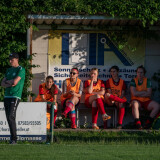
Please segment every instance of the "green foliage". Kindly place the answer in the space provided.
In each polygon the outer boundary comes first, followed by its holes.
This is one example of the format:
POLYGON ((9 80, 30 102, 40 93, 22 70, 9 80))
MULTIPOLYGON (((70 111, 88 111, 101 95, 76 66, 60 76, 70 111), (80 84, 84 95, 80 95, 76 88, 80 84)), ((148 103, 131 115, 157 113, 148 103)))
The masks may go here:
MULTIPOLYGON (((32 75, 30 73, 30 69, 36 66, 29 65, 29 60, 26 56, 26 48, 27 50, 26 41, 26 36, 27 30, 31 25, 27 19, 27 14, 62 14, 65 12, 70 12, 68 13, 74 12, 78 14, 84 13, 87 15, 92 15, 103 14, 109 17, 121 19, 138 19, 142 24, 142 29, 148 29, 148 25, 153 25, 160 17, 160 0, 152 0, 154 1, 148 0, 139 1, 133 0, 100 0, 102 1, 96 0, 44 0, 1 0, 0 7, 0 68, 0 81, 4 76, 4 74, 9 65, 7 60, 8 56, 11 52, 16 52, 20 54, 21 58, 22 66, 24 65, 26 69, 26 78, 25 87, 22 99, 25 101, 27 100, 27 96, 32 93, 27 91, 27 89, 30 85, 30 80, 32 79, 32 75)), ((119 48, 122 49, 127 45, 127 39, 123 37, 123 43, 119 44, 119 48)), ((0 100, 3 101, 4 90, 0 86, 0 100)), ((116 40, 117 44, 119 41, 118 36, 114 35, 108 35, 116 40)), ((135 48, 131 46, 131 50, 135 51, 135 48)))

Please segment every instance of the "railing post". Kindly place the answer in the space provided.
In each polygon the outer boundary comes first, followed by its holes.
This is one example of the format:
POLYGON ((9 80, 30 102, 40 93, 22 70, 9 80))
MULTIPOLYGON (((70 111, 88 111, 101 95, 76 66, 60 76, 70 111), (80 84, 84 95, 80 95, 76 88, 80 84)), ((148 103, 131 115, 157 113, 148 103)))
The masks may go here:
POLYGON ((55 102, 51 103, 53 102, 47 102, 47 104, 51 104, 50 117, 50 135, 51 133, 50 139, 50 143, 53 143, 54 131, 53 133, 54 125, 54 108, 55 102))

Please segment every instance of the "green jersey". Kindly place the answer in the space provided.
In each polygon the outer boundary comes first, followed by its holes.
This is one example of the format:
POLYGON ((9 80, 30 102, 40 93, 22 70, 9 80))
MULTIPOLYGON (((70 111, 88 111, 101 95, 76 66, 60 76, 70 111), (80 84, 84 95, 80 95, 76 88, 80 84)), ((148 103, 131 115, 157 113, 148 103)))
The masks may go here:
POLYGON ((11 87, 7 87, 5 90, 5 98, 16 98, 21 99, 21 97, 23 89, 25 77, 25 69, 20 66, 16 67, 17 68, 13 67, 12 67, 8 69, 7 70, 5 76, 6 79, 9 80, 14 79, 18 76, 21 77, 20 81, 18 82, 16 86, 11 87))

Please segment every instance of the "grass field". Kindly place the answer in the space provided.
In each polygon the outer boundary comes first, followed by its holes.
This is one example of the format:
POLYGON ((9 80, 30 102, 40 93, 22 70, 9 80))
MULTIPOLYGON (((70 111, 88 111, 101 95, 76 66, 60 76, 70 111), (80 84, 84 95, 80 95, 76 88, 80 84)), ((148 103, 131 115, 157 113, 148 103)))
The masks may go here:
POLYGON ((65 131, 67 130, 58 131, 58 129, 55 133, 56 138, 54 143, 50 144, 34 142, 35 143, 29 142, 20 142, 16 145, 10 145, 5 142, 0 142, 0 159, 5 160, 53 160, 112 160, 160 160, 160 131, 108 131, 110 132, 102 131, 87 131, 85 130, 81 131, 73 130, 65 131))
POLYGON ((106 160, 158 160, 160 159, 160 145, 154 144, 149 145, 139 144, 114 144, 110 145, 90 144, 54 144, 50 145, 42 144, 32 144, 26 145, 28 144, 9 145, 5 144, 1 144, 0 147, 0 159, 5 160, 53 160, 106 160))

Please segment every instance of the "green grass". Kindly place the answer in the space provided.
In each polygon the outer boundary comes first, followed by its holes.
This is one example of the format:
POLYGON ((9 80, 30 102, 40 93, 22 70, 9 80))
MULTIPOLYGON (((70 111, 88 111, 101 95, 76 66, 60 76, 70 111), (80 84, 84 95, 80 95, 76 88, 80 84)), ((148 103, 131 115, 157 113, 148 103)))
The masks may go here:
POLYGON ((50 145, 40 144, 31 144, 29 145, 25 144, 13 145, 1 144, 0 147, 0 159, 5 160, 53 160, 103 160, 105 159, 112 160, 159 160, 160 158, 159 156, 160 146, 155 144, 149 145, 137 144, 139 145, 133 144, 122 144, 124 145, 116 144, 109 145, 91 144, 80 144, 76 143, 78 144, 54 144, 50 145))
POLYGON ((58 130, 54 133, 57 141, 52 144, 41 143, 35 142, 34 143, 30 142, 18 142, 18 145, 10 145, 6 142, 0 142, 0 159, 5 160, 53 160, 107 160, 150 160, 159 160, 160 150, 160 131, 131 131, 124 132, 126 131, 111 132, 113 131, 107 132, 103 131, 78 131, 74 130, 68 131, 58 131, 58 130))
POLYGON ((145 144, 160 143, 160 131, 126 131, 119 131, 113 132, 111 131, 107 132, 102 130, 100 131, 66 131, 60 132, 62 131, 57 131, 55 132, 55 136, 57 140, 58 143, 98 143, 102 144, 117 143, 134 143, 145 144))

